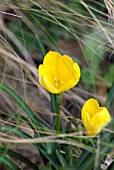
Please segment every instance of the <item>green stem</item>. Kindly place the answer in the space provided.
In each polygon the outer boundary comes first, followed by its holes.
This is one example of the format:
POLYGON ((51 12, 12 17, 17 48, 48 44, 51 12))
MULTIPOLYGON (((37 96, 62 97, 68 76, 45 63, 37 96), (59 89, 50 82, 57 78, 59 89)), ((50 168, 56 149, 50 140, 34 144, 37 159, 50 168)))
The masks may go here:
POLYGON ((56 94, 54 94, 50 93, 51 102, 52 112, 55 113, 56 113, 56 94))
POLYGON ((60 108, 62 100, 62 92, 60 95, 59 93, 56 97, 56 112, 55 125, 55 129, 57 134, 59 134, 61 129, 61 121, 60 112, 60 108))

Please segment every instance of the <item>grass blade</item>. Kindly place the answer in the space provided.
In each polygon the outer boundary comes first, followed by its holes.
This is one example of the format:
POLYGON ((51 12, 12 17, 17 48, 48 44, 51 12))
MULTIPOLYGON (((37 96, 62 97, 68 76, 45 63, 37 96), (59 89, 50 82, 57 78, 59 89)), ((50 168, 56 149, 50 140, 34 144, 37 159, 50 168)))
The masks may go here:
POLYGON ((5 170, 22 170, 13 160, 6 156, 0 156, 0 161, 2 165, 7 169, 5 170))
POLYGON ((107 98, 105 105, 106 108, 110 111, 111 106, 114 101, 114 80, 112 84, 112 85, 107 98))
POLYGON ((39 120, 37 116, 35 114, 31 109, 25 102, 18 94, 17 95, 15 91, 14 91, 6 85, 2 83, 0 83, 0 89, 7 94, 15 101, 17 101, 17 102, 21 108, 25 111, 34 124, 38 125, 38 126, 42 127, 42 126, 39 122, 39 120))
POLYGON ((46 54, 46 51, 44 46, 40 40, 41 39, 37 36, 39 35, 35 35, 36 39, 41 51, 43 59, 46 54))
POLYGON ((8 156, 9 154, 10 156, 22 161, 23 162, 29 167, 35 170, 39 170, 38 166, 37 165, 33 163, 25 157, 18 153, 10 150, 8 150, 7 152, 8 156))
MULTIPOLYGON (((33 144, 39 151, 41 155, 42 156, 46 158, 44 159, 47 159, 50 163, 51 161, 51 164, 56 168, 54 169, 58 169, 58 165, 56 160, 53 159, 55 158, 53 158, 46 153, 45 148, 43 148, 41 144, 33 143, 33 144)), ((9 131, 10 131, 16 134, 17 135, 19 135, 26 139, 34 139, 32 137, 19 129, 17 129, 13 127, 8 126, 4 126, 3 125, 2 130, 9 131)))
POLYGON ((67 164, 63 156, 59 150, 56 150, 56 154, 58 159, 60 162, 62 167, 66 167, 67 164))

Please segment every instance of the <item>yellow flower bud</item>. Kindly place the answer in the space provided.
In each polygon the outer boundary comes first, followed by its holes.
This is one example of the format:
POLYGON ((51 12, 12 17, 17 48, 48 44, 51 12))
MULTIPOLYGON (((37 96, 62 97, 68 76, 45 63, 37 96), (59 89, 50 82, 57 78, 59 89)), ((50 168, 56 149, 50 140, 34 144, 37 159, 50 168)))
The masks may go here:
POLYGON ((42 86, 47 90, 52 93, 57 94, 65 91, 68 90, 73 87, 77 84, 80 78, 80 68, 78 64, 74 62, 73 61, 69 56, 65 55, 62 56, 61 54, 57 52, 49 51, 44 58, 43 64, 40 65, 38 70, 39 74, 39 81, 42 86))
POLYGON ((98 102, 94 99, 90 99, 86 101, 82 109, 81 118, 82 116, 82 122, 86 130, 88 135, 90 136, 94 136, 93 137, 97 135, 102 129, 104 127, 109 123, 111 119, 110 115, 108 111, 105 107, 100 107, 98 102))

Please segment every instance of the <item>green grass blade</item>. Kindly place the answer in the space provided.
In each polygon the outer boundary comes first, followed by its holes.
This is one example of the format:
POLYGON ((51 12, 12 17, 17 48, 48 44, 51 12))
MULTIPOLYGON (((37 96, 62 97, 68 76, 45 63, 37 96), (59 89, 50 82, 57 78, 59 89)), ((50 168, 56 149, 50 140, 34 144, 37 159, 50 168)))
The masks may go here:
POLYGON ((10 155, 12 157, 16 158, 16 159, 21 161, 25 163, 26 165, 34 170, 39 170, 38 166, 30 161, 29 159, 16 152, 9 150, 8 149, 7 154, 10 155))
POLYGON ((26 133, 19 129, 14 127, 8 126, 3 126, 1 129, 4 131, 9 131, 17 135, 19 135, 24 138, 27 139, 32 139, 32 137, 26 133))
POLYGON ((72 162, 73 160, 72 159, 73 155, 72 146, 70 145, 66 147, 65 150, 65 159, 68 165, 72 166, 72 162))
POLYGON ((0 156, 0 161, 2 165, 7 169, 5 170, 22 170, 13 160, 6 156, 0 156))
POLYGON ((14 91, 6 85, 2 83, 0 83, 0 89, 7 94, 15 101, 17 101, 18 105, 25 111, 34 124, 35 124, 42 127, 42 126, 39 122, 39 120, 37 116, 35 114, 31 109, 19 95, 17 95, 15 91, 14 91))
POLYGON ((49 155, 53 154, 57 147, 57 144, 53 142, 54 143, 47 143, 45 144, 46 150, 46 151, 49 155))
POLYGON ((40 39, 37 34, 36 36, 35 34, 37 42, 40 48, 42 55, 43 59, 46 54, 46 51, 44 46, 40 40, 40 39))
POLYGON ((66 167, 67 164, 63 156, 59 150, 56 150, 56 154, 59 161, 62 167, 66 167))
MULTIPOLYGON (((42 156, 46 158, 44 159, 47 159, 50 163, 51 161, 51 164, 56 168, 54 169, 58 169, 58 164, 56 160, 55 161, 54 157, 50 156, 46 153, 45 148, 43 148, 41 144, 33 143, 33 144, 39 151, 41 155, 42 156)), ((17 129, 13 127, 8 126, 4 126, 3 125, 2 130, 9 131, 10 131, 16 134, 16 135, 20 135, 22 137, 26 139, 34 139, 32 137, 19 129, 17 129)))
POLYGON ((70 133, 71 132, 72 124, 72 120, 68 121, 65 129, 65 133, 70 133))
POLYGON ((95 157, 95 154, 93 153, 91 153, 87 151, 83 151, 81 155, 76 162, 75 167, 76 169, 83 170, 83 169, 85 166, 85 164, 87 168, 89 166, 90 169, 90 166, 88 165, 94 166, 93 165, 93 161, 95 157), (92 165, 91 163, 92 161, 92 165))
POLYGON ((105 105, 106 108, 110 111, 111 106, 114 101, 114 80, 112 84, 112 85, 107 98, 105 105))
POLYGON ((22 115, 17 112, 13 112, 13 114, 14 114, 16 118, 20 118, 22 120, 31 127, 31 129, 35 130, 35 127, 33 123, 32 122, 28 122, 30 121, 22 115))
POLYGON ((40 170, 52 170, 51 166, 48 162, 48 165, 46 166, 41 167, 40 170))

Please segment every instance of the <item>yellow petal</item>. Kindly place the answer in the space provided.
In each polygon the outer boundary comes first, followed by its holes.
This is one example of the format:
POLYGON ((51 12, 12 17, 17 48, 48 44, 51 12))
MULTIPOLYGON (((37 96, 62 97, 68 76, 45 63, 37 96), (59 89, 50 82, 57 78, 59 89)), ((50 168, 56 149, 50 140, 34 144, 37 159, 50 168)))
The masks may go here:
POLYGON ((60 90, 62 92, 63 92, 72 88, 78 83, 79 79, 80 78, 77 79, 73 80, 75 79, 71 79, 62 85, 61 83, 60 90))
POLYGON ((85 112, 89 112, 88 113, 90 117, 90 118, 95 114, 99 107, 99 102, 98 104, 97 100, 90 98, 92 99, 87 100, 83 106, 81 115, 82 119, 82 121, 85 113, 85 112))
POLYGON ((43 64, 44 65, 46 69, 50 70, 50 72, 58 78, 58 67, 59 61, 62 56, 60 53, 52 51, 50 51, 45 55, 44 59, 43 64))
POLYGON ((65 55, 61 57, 59 62, 58 69, 59 79, 60 83, 60 87, 62 92, 68 90, 73 87, 77 84, 80 78, 80 68, 78 64, 74 62, 73 61, 71 58, 66 55, 65 55))
POLYGON ((46 78, 39 76, 39 81, 42 86, 50 92, 56 94, 61 93, 58 91, 60 90, 54 87, 56 86, 52 86, 54 85, 46 78))
POLYGON ((39 67, 38 71, 40 76, 45 78, 49 78, 48 79, 51 83, 53 80, 53 74, 49 71, 51 70, 46 69, 44 65, 41 64, 39 67))
POLYGON ((39 67, 38 71, 39 73, 39 83, 46 89, 50 92, 53 93, 57 94, 58 93, 58 89, 56 87, 54 83, 54 78, 52 73, 41 64, 39 67))
POLYGON ((65 84, 69 79, 70 79, 72 75, 74 70, 73 65, 73 60, 69 57, 66 55, 65 55, 61 57, 59 61, 58 70, 59 79, 60 81, 64 81, 65 84))
POLYGON ((86 112, 85 112, 82 122, 86 130, 87 128, 88 130, 88 126, 90 121, 90 117, 88 113, 86 112))
POLYGON ((43 66, 42 64, 40 65, 38 70, 39 74, 39 81, 42 86, 50 92, 53 93, 57 94, 65 91, 68 90, 73 87, 78 83, 80 76, 80 68, 78 64, 73 62, 73 61, 69 56, 65 55, 63 56, 57 52, 49 51, 46 55, 43 62, 43 66))
POLYGON ((89 136, 96 136, 96 134, 98 134, 102 129, 102 128, 106 126, 110 121, 111 120, 110 115, 108 111, 105 107, 100 107, 97 112, 92 118, 88 124, 88 125, 87 129, 86 129, 89 136))
POLYGON ((75 79, 77 79, 77 83, 78 82, 81 75, 80 70, 80 68, 78 64, 74 62, 73 65, 74 69, 75 79))

